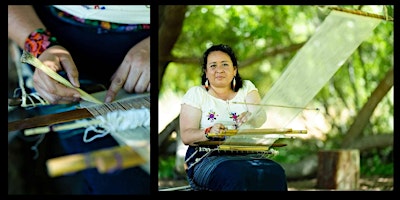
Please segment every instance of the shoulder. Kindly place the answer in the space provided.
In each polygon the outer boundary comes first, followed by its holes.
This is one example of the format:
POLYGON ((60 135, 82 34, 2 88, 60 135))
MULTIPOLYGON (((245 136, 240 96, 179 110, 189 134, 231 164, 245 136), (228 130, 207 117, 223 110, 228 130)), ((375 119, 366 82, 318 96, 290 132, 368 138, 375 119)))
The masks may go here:
POLYGON ((194 86, 190 88, 189 89, 182 98, 181 103, 183 104, 187 104, 197 108, 200 108, 203 100, 203 98, 207 92, 203 86, 194 86))
POLYGON ((247 91, 247 93, 252 91, 254 90, 258 91, 259 90, 255 87, 254 83, 249 80, 243 80, 243 87, 242 87, 244 91, 247 91))
POLYGON ((186 93, 187 94, 200 94, 206 92, 207 92, 203 86, 194 86, 190 88, 189 89, 186 93))
POLYGON ((183 97, 183 99, 194 101, 197 99, 201 99, 199 98, 205 95, 204 94, 208 93, 207 92, 203 86, 194 86, 190 88, 189 88, 183 97))

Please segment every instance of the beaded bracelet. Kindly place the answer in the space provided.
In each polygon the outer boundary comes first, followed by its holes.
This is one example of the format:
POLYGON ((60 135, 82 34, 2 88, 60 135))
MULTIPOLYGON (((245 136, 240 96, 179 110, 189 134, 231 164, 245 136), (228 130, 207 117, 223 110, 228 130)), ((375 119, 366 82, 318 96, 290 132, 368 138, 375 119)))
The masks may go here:
POLYGON ((210 137, 208 135, 210 132, 212 128, 212 126, 211 126, 205 129, 205 135, 208 140, 210 140, 210 137))
POLYGON ((44 51, 52 46, 56 45, 58 44, 57 40, 54 36, 53 37, 49 31, 42 29, 44 28, 40 28, 29 34, 29 35, 25 41, 25 51, 26 51, 30 53, 36 57, 39 57, 44 51))

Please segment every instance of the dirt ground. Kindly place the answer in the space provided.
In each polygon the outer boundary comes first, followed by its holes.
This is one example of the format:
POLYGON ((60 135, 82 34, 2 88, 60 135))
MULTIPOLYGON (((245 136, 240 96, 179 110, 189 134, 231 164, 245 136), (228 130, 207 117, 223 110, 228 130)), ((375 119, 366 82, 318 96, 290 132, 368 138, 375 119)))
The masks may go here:
MULTIPOLYGON (((377 177, 360 177, 360 186, 358 191, 393 191, 394 189, 393 181, 393 177, 389 178, 377 177)), ((288 191, 313 191, 322 190, 315 188, 317 181, 315 178, 313 179, 294 181, 288 181, 288 191)), ((176 180, 170 179, 159 180, 158 185, 160 191, 174 191, 174 189, 179 189, 183 186, 187 186, 188 182, 183 179, 176 180)))

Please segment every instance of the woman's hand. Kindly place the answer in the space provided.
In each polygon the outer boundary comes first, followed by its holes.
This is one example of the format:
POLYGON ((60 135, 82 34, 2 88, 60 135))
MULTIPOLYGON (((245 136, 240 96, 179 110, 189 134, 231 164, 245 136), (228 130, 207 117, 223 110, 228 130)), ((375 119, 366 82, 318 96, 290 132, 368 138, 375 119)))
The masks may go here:
POLYGON ((225 130, 227 128, 221 123, 217 123, 213 125, 210 130, 210 133, 217 134, 218 134, 225 130))
POLYGON ((250 118, 252 114, 252 113, 248 111, 244 111, 246 112, 241 113, 237 119, 236 120, 236 124, 237 128, 248 121, 250 118))
POLYGON ((128 52, 120 66, 112 77, 111 80, 111 84, 107 92, 105 102, 107 103, 113 101, 121 88, 124 87, 125 90, 130 93, 134 92, 141 93, 146 91, 149 92, 150 90, 150 37, 146 38, 131 48, 128 52))
MULTIPOLYGON (((80 99, 80 95, 78 91, 72 88, 63 85, 49 76, 44 72, 40 69, 36 68, 33 75, 33 85, 35 89, 39 94, 42 97, 48 101, 52 104, 66 104, 79 101, 80 99)), ((78 76, 79 74, 75 64, 72 59, 70 54, 64 47, 57 45, 46 50, 40 55, 38 59, 45 65, 57 72, 64 70, 67 74, 68 78, 72 85, 76 87, 80 87, 78 76)))
POLYGON ((222 123, 217 123, 213 125, 213 126, 209 128, 208 133, 206 133, 206 138, 209 140, 219 139, 223 139, 226 137, 223 135, 218 135, 223 132, 227 129, 222 123), (213 135, 211 136, 208 135, 213 135))

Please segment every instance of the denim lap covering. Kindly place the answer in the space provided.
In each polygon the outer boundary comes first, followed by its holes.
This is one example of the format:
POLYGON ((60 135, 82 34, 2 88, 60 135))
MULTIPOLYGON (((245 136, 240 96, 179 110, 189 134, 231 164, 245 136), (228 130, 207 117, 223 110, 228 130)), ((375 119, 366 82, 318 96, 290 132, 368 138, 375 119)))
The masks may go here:
MULTIPOLYGON (((187 170, 188 181, 193 190, 212 191, 287 191, 287 185, 285 171, 277 162, 267 158, 255 157, 252 155, 245 155, 243 154, 237 155, 221 153, 213 153, 203 158, 191 168, 187 170)), ((187 163, 189 167, 198 158, 199 158, 205 154, 204 152, 197 152, 196 156, 192 157, 187 163)), ((186 159, 194 153, 195 147, 189 145, 188 153, 186 159)))

